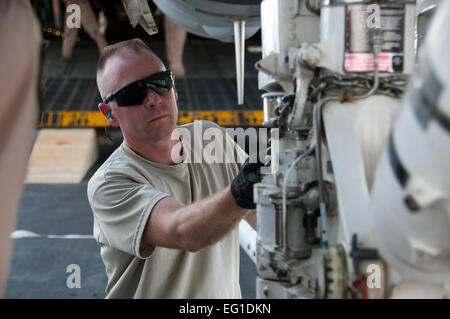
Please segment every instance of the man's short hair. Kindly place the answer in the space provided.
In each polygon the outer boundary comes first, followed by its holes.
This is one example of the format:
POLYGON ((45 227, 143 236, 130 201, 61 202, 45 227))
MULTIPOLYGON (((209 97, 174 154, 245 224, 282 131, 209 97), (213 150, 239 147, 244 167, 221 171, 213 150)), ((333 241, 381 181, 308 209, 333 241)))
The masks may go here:
POLYGON ((141 54, 147 52, 153 55, 156 59, 160 61, 164 68, 166 68, 164 64, 160 58, 140 39, 136 38, 128 40, 106 46, 101 53, 97 63, 97 68, 96 72, 97 76, 97 85, 103 100, 104 97, 102 92, 103 82, 103 73, 107 60, 114 56, 118 56, 124 59, 128 59, 134 54, 141 54))
POLYGON ((154 55, 159 59, 155 53, 139 38, 132 39, 120 42, 104 47, 104 48, 98 60, 97 65, 97 73, 102 72, 107 60, 113 56, 119 55, 124 58, 128 58, 130 51, 134 53, 139 54, 146 51, 154 55))

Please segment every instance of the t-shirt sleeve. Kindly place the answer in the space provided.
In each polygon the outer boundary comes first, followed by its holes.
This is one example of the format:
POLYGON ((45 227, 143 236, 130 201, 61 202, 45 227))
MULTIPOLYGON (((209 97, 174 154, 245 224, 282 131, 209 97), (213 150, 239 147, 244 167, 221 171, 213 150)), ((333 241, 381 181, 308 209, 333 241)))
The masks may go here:
POLYGON ((148 258, 154 250, 154 247, 142 247, 141 241, 147 221, 154 206, 161 199, 170 196, 167 194, 159 191, 153 188, 148 184, 134 181, 125 176, 116 176, 110 179, 90 180, 88 187, 88 196, 90 204, 94 214, 94 235, 99 244, 104 244, 127 253, 143 259, 148 258))

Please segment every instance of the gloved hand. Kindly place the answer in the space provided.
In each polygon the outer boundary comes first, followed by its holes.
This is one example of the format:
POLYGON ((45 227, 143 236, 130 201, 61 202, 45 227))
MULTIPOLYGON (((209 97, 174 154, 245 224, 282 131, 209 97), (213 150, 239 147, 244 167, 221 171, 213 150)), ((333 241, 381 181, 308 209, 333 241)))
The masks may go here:
POLYGON ((257 154, 253 155, 254 156, 249 156, 242 166, 238 175, 234 179, 231 184, 230 188, 232 195, 237 203, 240 207, 248 209, 252 209, 256 208, 256 206, 253 201, 254 201, 253 190, 253 185, 260 182, 262 178, 260 172, 260 168, 265 164, 258 161, 257 154))

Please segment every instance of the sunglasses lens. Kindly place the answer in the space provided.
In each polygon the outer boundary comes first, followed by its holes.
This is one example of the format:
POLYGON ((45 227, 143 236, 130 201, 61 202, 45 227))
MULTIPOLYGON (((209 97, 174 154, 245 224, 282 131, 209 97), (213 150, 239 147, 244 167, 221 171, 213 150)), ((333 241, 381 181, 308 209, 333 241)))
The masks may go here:
POLYGON ((147 86, 153 90, 158 94, 162 96, 163 95, 169 91, 172 87, 172 83, 171 72, 169 71, 163 71, 165 72, 160 72, 153 75, 149 77, 146 81, 147 86))
POLYGON ((167 93, 173 86, 171 74, 173 74, 169 71, 165 71, 154 74, 151 76, 130 84, 122 89, 116 94, 115 94, 114 98, 119 106, 133 106, 142 104, 147 94, 148 87, 161 96, 167 93))
POLYGON ((154 85, 148 82, 147 87, 150 88, 154 91, 159 95, 161 96, 168 92, 171 89, 166 87, 154 85))
POLYGON ((146 96, 146 88, 140 85, 136 84, 135 85, 131 85, 123 89, 116 97, 116 101, 119 106, 133 106, 142 104, 146 96))

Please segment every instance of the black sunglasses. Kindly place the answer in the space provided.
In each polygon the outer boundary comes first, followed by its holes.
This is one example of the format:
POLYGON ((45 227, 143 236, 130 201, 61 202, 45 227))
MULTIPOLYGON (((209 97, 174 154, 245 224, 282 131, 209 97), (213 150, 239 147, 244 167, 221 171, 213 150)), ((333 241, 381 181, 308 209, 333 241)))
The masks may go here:
POLYGON ((123 107, 139 105, 143 103, 145 98, 147 95, 147 88, 151 89, 161 96, 167 93, 173 86, 173 73, 170 71, 164 71, 156 73, 149 76, 131 83, 113 92, 106 97, 103 102, 105 104, 115 99, 118 105, 123 107))

